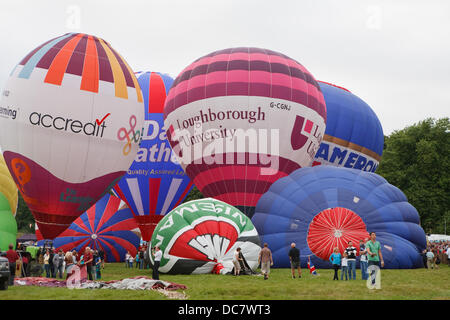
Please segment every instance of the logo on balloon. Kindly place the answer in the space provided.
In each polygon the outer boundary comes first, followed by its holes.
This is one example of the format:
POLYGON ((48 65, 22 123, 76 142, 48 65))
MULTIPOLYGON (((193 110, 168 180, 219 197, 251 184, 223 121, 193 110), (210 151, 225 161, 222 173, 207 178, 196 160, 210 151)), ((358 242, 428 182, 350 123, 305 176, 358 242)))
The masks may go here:
POLYGON ((141 133, 139 130, 135 131, 137 122, 136 116, 132 115, 129 120, 130 129, 127 132, 127 129, 123 127, 118 130, 117 136, 120 141, 126 140, 127 141, 123 149, 123 155, 126 155, 125 156, 129 154, 131 150, 131 145, 132 141, 136 143, 139 143, 141 135, 141 133))
POLYGON ((26 184, 30 181, 31 177, 31 171, 29 167, 25 161, 19 158, 13 158, 11 161, 12 170, 16 178, 20 189, 22 193, 25 193, 24 186, 26 184))
POLYGON ((297 115, 294 124, 291 135, 291 145, 294 150, 298 150, 305 146, 309 139, 309 143, 306 151, 313 157, 316 153, 319 145, 322 140, 322 134, 320 133, 319 126, 312 121, 301 116, 297 115), (317 138, 319 144, 316 144, 315 141, 311 140, 311 137, 317 138))

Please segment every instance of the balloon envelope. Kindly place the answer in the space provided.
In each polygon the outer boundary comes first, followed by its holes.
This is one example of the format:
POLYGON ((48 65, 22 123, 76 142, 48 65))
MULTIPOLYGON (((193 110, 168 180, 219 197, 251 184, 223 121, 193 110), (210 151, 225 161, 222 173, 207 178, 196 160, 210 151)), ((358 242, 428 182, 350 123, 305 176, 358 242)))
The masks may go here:
MULTIPOLYGON (((130 210, 126 207, 121 209, 121 199, 107 194, 71 224, 71 226, 56 238, 53 240, 53 246, 57 250, 61 249, 65 252, 75 250, 82 253, 87 246, 94 250, 98 250, 102 249, 105 252, 106 262, 116 262, 123 261, 128 250, 135 257, 140 240, 131 230, 138 228, 130 210)), ((38 244, 43 245, 43 240, 38 244)))
POLYGON ((69 33, 46 42, 29 53, 12 71, 0 101, 0 142, 7 165, 23 197, 33 214, 44 238, 54 238, 64 230, 80 215, 105 194, 120 178, 132 162, 137 151, 144 116, 142 95, 136 79, 131 69, 122 57, 104 40, 90 35, 69 33))
POLYGON ((346 89, 323 82, 318 81, 325 99, 327 110, 327 124, 324 137, 315 156, 313 166, 323 164, 341 167, 345 167, 374 172, 377 168, 382 155, 384 143, 384 137, 382 127, 378 118, 370 106, 358 97, 346 89))
MULTIPOLYGON (((233 258, 236 248, 241 247, 243 255, 251 269, 256 270, 258 263, 258 256, 261 249, 258 233, 248 217, 234 207, 216 199, 207 198, 190 201, 179 206, 166 215, 158 224, 154 232, 148 250, 158 245, 162 251, 162 258, 160 264, 159 271, 163 273, 176 274, 196 274, 211 273, 219 263, 223 266, 221 273, 230 272, 233 268, 233 258)), ((153 256, 150 261, 153 265, 153 256)))
POLYGON ((184 172, 173 153, 166 136, 163 117, 163 108, 167 93, 174 81, 170 76, 154 72, 143 72, 136 75, 143 94, 145 109, 145 119, 142 140, 136 156, 135 160, 125 175, 113 189, 114 193, 127 203, 132 212, 140 228, 144 241, 150 241, 151 235, 159 220, 168 212, 182 202, 192 188, 193 184, 189 178, 184 172))
POLYGON ((376 174, 353 169, 324 166, 316 166, 297 170, 273 184, 267 193, 262 196, 256 208, 256 212, 252 220, 260 235, 262 242, 267 242, 273 253, 274 264, 278 267, 289 267, 288 251, 293 241, 301 251, 302 265, 306 266, 307 257, 311 256, 313 263, 320 268, 328 268, 332 265, 328 260, 334 248, 338 247, 341 253, 348 245, 348 241, 352 241, 355 247, 359 248, 359 241, 369 237, 369 232, 374 231, 381 246, 386 268, 411 268, 422 267, 422 260, 420 253, 426 246, 426 239, 417 211, 407 200, 401 191, 376 174))
POLYGON ((182 71, 176 79, 165 102, 164 115, 168 138, 184 169, 203 195, 221 200, 237 207, 248 216, 252 215, 256 202, 274 181, 301 167, 310 166, 325 131, 326 115, 325 103, 319 86, 312 75, 298 62, 282 54, 269 50, 254 48, 232 48, 211 53, 197 60, 182 71))
POLYGON ((9 205, 8 199, 0 192, 0 251, 4 251, 8 250, 9 243, 14 245, 14 249, 16 245, 17 229, 17 225, 16 221, 11 212, 9 205))
POLYGON ((16 184, 11 176, 7 166, 1 153, 0 156, 0 192, 5 196, 8 201, 13 215, 15 216, 17 210, 18 200, 18 190, 16 184))

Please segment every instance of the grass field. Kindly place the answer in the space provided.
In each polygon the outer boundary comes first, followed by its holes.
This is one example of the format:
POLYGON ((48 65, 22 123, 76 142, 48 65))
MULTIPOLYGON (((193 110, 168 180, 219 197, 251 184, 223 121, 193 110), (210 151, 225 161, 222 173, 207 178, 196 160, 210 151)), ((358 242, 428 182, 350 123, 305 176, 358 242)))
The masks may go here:
MULTIPOLYGON (((381 290, 368 290, 365 281, 360 280, 361 274, 357 269, 357 281, 332 281, 333 270, 319 270, 320 276, 312 277, 307 270, 303 268, 303 278, 291 279, 289 269, 272 269, 270 279, 264 281, 262 276, 241 276, 237 277, 225 275, 161 275, 159 279, 186 285, 185 295, 191 300, 245 300, 249 299, 264 300, 398 300, 420 299, 424 300, 450 300, 450 267, 442 264, 439 270, 416 269, 412 270, 382 270, 381 285, 381 290)), ((62 288, 54 288, 14 286, 5 291, 0 291, 0 300, 92 300, 96 299, 117 300, 151 300, 168 298, 159 292, 147 291, 117 290, 81 290, 62 288)), ((116 280, 139 275, 151 276, 151 270, 127 269, 122 263, 106 264, 102 280, 116 280)))

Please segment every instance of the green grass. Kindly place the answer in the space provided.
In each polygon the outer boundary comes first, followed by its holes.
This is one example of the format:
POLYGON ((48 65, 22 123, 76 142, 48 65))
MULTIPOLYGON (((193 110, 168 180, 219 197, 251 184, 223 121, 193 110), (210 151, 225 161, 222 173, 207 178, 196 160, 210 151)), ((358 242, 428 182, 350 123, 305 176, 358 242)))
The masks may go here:
MULTIPOLYGON (((410 299, 431 300, 450 299, 450 267, 442 264, 439 270, 416 269, 412 270, 382 270, 381 290, 369 290, 366 286, 365 281, 360 280, 361 274, 357 269, 357 281, 332 281, 333 270, 319 270, 320 276, 314 277, 309 274, 308 270, 303 269, 303 278, 291 279, 289 269, 272 269, 270 279, 265 281, 261 276, 242 276, 236 277, 225 275, 161 275, 159 279, 186 285, 188 289, 183 291, 191 300, 244 300, 248 299, 267 300, 323 300, 327 299, 338 300, 405 300, 410 299)), ((15 286, 5 291, 0 291, 0 300, 26 300, 30 299, 43 300, 83 300, 87 299, 122 300, 142 300, 169 299, 159 292, 149 291, 115 290, 81 290, 62 288, 54 288, 15 286)), ((126 269, 123 263, 106 264, 102 276, 105 281, 143 275, 151 276, 151 270, 126 269)))

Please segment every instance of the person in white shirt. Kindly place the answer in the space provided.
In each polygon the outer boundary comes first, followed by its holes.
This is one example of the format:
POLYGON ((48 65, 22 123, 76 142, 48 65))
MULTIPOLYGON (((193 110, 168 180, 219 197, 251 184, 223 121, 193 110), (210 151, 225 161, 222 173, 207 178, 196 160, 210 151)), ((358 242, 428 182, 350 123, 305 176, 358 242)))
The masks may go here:
POLYGON ((448 260, 447 260, 449 267, 450 265, 450 246, 448 246, 446 253, 448 257, 448 260))
POLYGON ((162 252, 158 246, 156 246, 153 251, 154 260, 153 267, 153 271, 152 278, 155 280, 159 280, 159 269, 160 263, 162 256, 162 252))
MULTIPOLYGON (((359 245, 360 267, 362 276, 362 280, 366 280, 368 279, 368 275, 367 270, 368 266, 367 251, 365 247, 365 242, 362 240, 360 240, 359 245)), ((366 239, 366 243, 368 240, 369 239, 366 239)))
POLYGON ((342 260, 341 261, 342 272, 341 273, 341 280, 343 280, 343 277, 345 273, 345 280, 348 280, 347 269, 348 271, 348 254, 344 251, 342 260))
POLYGON ((127 252, 125 256, 125 263, 127 268, 129 268, 129 260, 131 256, 129 252, 127 252))
POLYGON ((234 253, 233 258, 234 271, 234 275, 236 276, 240 274, 241 267, 240 266, 240 262, 238 261, 243 260, 240 258, 240 254, 241 248, 238 247, 234 253))

